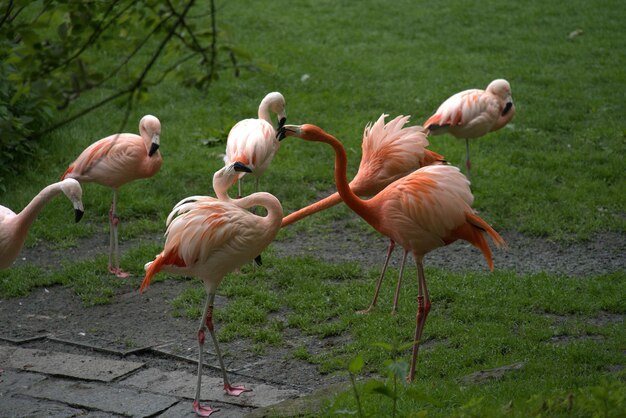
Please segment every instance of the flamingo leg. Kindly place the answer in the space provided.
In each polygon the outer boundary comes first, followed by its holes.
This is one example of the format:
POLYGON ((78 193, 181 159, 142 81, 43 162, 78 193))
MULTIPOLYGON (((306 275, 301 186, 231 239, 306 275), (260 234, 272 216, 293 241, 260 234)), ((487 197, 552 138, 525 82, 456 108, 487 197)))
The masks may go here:
POLYGON ((408 382, 412 382, 414 380, 416 368, 416 364, 422 333, 426 319, 430 310, 431 305, 427 288, 424 275, 422 260, 416 256, 416 262, 418 274, 418 295, 417 299, 418 303, 418 307, 416 315, 416 326, 411 363, 409 374, 407 377, 408 382))
POLYGON ((408 253, 409 252, 405 250, 403 256, 396 288, 394 298, 391 314, 396 315, 399 296, 404 269, 408 253))
MULTIPOLYGON (((238 396, 242 393, 251 391, 251 389, 246 389, 243 385, 239 386, 234 386, 229 383, 227 372, 221 353, 216 335, 214 331, 214 327, 212 319, 213 305, 215 294, 211 292, 207 299, 207 304, 205 311, 206 318, 203 324, 208 329, 212 339, 223 376, 224 385, 224 389, 227 394, 233 396, 238 396)), ((199 363, 199 368, 201 367, 199 363)))
POLYGON ((470 156, 470 152, 469 139, 465 138, 466 144, 466 162, 467 176, 468 180, 472 181, 471 180, 470 173, 471 167, 470 156))
POLYGON ((193 409, 198 416, 206 417, 219 410, 213 409, 207 405, 200 405, 200 399, 201 383, 204 352, 203 348, 205 340, 205 330, 208 326, 209 323, 211 327, 213 326, 211 317, 212 313, 214 297, 214 293, 208 293, 204 311, 197 333, 197 337, 199 353, 196 391, 193 404, 193 409))
POLYGON ((370 313, 376 304, 382 282, 384 278, 387 267, 392 253, 395 246, 395 242, 390 239, 388 247, 387 254, 380 276, 377 283, 374 296, 372 301, 370 305, 367 309, 357 311, 358 314, 366 314, 370 313))
POLYGON ((112 205, 109 213, 110 229, 110 238, 109 261, 108 270, 120 278, 125 278, 129 276, 129 274, 121 269, 119 265, 120 256, 118 240, 118 229, 119 219, 116 212, 117 198, 117 190, 114 188, 113 193, 112 205))
POLYGON ((242 178, 239 178, 238 181, 238 192, 237 199, 242 198, 242 178))

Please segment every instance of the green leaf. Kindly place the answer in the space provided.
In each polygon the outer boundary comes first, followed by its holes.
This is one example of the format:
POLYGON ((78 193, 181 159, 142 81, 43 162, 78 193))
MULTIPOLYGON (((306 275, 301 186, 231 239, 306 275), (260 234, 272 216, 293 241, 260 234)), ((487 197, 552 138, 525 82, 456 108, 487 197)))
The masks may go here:
POLYGON ((364 365, 364 361, 363 356, 360 354, 352 360, 348 366, 348 369, 350 373, 354 374, 358 374, 362 369, 364 365))

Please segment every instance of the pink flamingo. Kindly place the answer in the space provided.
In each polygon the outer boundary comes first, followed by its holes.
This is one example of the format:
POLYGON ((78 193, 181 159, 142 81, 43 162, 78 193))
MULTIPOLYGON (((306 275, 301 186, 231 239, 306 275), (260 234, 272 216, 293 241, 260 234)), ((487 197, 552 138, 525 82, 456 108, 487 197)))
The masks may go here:
POLYGON ((139 124, 140 135, 128 133, 113 134, 94 143, 84 150, 60 178, 74 178, 80 182, 92 182, 112 188, 113 192, 112 205, 109 213, 110 233, 110 240, 108 270, 122 279, 129 274, 119 267, 119 258, 118 229, 119 219, 116 212, 117 200, 117 191, 123 185, 134 180, 151 177, 159 171, 162 161, 159 150, 161 126, 159 120, 151 115, 146 115, 141 120, 139 124))
MULTIPOLYGON (((444 157, 426 148, 429 143, 424 129, 419 126, 405 127, 410 117, 400 115, 385 124, 386 114, 382 114, 374 124, 369 124, 365 127, 362 143, 362 155, 358 172, 349 185, 353 193, 361 197, 367 197, 374 196, 392 182, 424 166, 435 164, 446 164, 444 157)), ((340 193, 335 193, 315 203, 297 211, 283 218, 282 227, 289 225, 305 217, 338 204, 341 200, 340 193)), ((392 253, 396 243, 390 239, 379 281, 384 277, 392 253)), ((396 297, 393 304, 392 315, 396 311, 398 302, 396 297)), ((364 314, 370 312, 372 307, 358 312, 364 314)), ((374 301, 375 306, 377 296, 374 301)), ((404 258, 402 268, 404 267, 404 258)))
MULTIPOLYGON (((362 155, 358 172, 350 183, 351 190, 360 197, 370 197, 381 191, 389 184, 423 166, 444 162, 443 156, 426 149, 428 142, 424 129, 419 126, 404 127, 410 117, 400 115, 385 124, 386 114, 382 114, 374 124, 368 124, 364 130, 362 144, 362 155)), ((303 218, 338 204, 342 201, 339 192, 335 193, 317 202, 290 214, 282 219, 282 228, 303 218)))
POLYGON ((147 288, 154 274, 162 271, 200 278, 204 283, 207 296, 204 312, 197 334, 199 353, 197 384, 193 407, 197 415, 208 416, 215 411, 208 406, 200 405, 200 394, 205 334, 205 328, 210 332, 222 372, 225 392, 230 395, 237 396, 248 389, 243 386, 234 386, 230 385, 214 331, 213 316, 213 307, 216 290, 225 275, 252 260, 272 242, 279 230, 283 214, 281 204, 273 195, 263 192, 255 193, 241 199, 231 200, 227 193, 228 188, 235 183, 240 172, 251 172, 250 168, 236 161, 216 172, 213 179, 213 186, 218 198, 195 196, 183 200, 176 205, 167 219, 166 241, 163 251, 151 262, 146 264, 146 275, 140 287, 141 293, 147 288), (258 205, 266 207, 268 216, 258 216, 245 209, 258 205))
MULTIPOLYGON (((347 180, 347 157, 343 144, 317 126, 306 124, 301 126, 287 125, 283 128, 287 136, 296 136, 306 140, 324 142, 332 146, 336 154, 335 165, 335 179, 338 191, 346 204, 378 231, 404 247, 404 260, 410 250, 416 262, 418 277, 418 307, 416 315, 416 327, 411 364, 408 380, 414 380, 416 362, 423 328, 431 305, 423 271, 423 258, 428 252, 461 239, 469 242, 483 252, 490 269, 494 269, 491 251, 483 233, 487 233, 497 246, 505 245, 504 241, 496 231, 473 211, 471 207, 473 197, 469 188, 469 183, 456 167, 445 165, 433 165, 424 167, 392 183, 369 200, 362 200, 351 190, 347 180)), ((401 269, 396 291, 396 298, 399 291, 403 271, 401 269)), ((380 279, 377 285, 376 296, 381 283, 380 279)))
MULTIPOLYGON (((265 96, 258 109, 258 119, 250 118, 239 121, 229 132, 224 159, 225 165, 238 161, 250 168, 255 178, 255 192, 259 192, 259 182, 260 178, 268 167, 279 149, 281 139, 272 125, 270 110, 278 115, 278 129, 279 133, 286 120, 285 100, 282 94, 278 92, 272 92, 265 96)), ((238 195, 242 196, 241 179, 247 173, 243 172, 239 174, 238 195)))
POLYGON ((17 215, 7 207, 0 206, 0 269, 8 268, 14 262, 22 248, 27 236, 28 230, 39 213, 50 200, 62 191, 72 203, 75 210, 75 221, 78 222, 82 218, 84 211, 82 200, 82 190, 79 183, 73 179, 68 179, 52 184, 46 187, 34 197, 30 203, 17 215))
POLYGON ((470 178, 470 166, 469 139, 480 137, 488 133, 502 128, 512 119, 515 113, 515 108, 512 98, 510 85, 505 79, 496 79, 487 86, 486 90, 472 89, 460 92, 450 97, 442 103, 435 113, 424 123, 424 127, 433 135, 448 133, 458 138, 464 138, 466 142, 466 157, 467 177, 470 178))

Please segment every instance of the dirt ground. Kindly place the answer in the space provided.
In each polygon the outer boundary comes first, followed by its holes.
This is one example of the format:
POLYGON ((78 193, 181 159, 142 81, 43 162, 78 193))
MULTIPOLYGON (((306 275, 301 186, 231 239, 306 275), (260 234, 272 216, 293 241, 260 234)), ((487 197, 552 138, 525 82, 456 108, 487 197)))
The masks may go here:
MULTIPOLYGON (((58 351, 84 351, 86 346, 125 354, 129 359, 140 355, 142 360, 166 370, 186 368, 193 373, 196 369, 191 361, 197 357, 195 334, 197 322, 173 317, 170 301, 187 287, 200 285, 194 280, 170 280, 153 284, 143 296, 138 294, 139 277, 118 288, 111 304, 86 308, 72 291, 60 286, 37 289, 27 297, 0 301, 0 337, 35 348, 53 348, 58 351), (145 347, 156 347, 157 350, 140 351, 145 347), (47 338, 25 341, 45 334, 47 338)), ((626 235, 618 233, 601 233, 584 242, 565 245, 523 235, 514 231, 504 231, 502 235, 508 243, 508 249, 493 252, 496 269, 512 270, 520 274, 546 272, 570 275, 573 280, 594 275, 626 270, 626 235)), ((222 345, 228 367, 235 374, 234 381, 245 381, 247 376, 264 381, 297 387, 303 393, 346 379, 341 375, 321 375, 315 366, 292 358, 290 349, 304 345, 314 354, 344 341, 340 338, 329 338, 322 341, 301 335, 295 330, 286 327, 286 344, 257 355, 248 349, 249 341, 234 341, 222 345)), ((273 245, 275 256, 308 255, 331 262, 360 262, 366 267, 380 268, 386 252, 387 242, 383 237, 344 229, 339 224, 332 234, 325 236, 301 234, 276 241, 273 245)), ((63 259, 79 260, 107 252, 108 234, 104 231, 97 236, 80 241, 79 247, 57 251, 42 246, 24 250, 16 264, 31 263, 57 268, 63 259)), ((479 251, 464 243, 456 243, 430 253, 424 264, 454 271, 487 271, 487 266, 479 251)), ((163 242, 160 235, 121 242, 122 252, 145 241, 163 242)), ((392 262, 396 266, 400 259, 401 250, 397 247, 392 262)), ((217 296, 216 309, 228 302, 226 298, 217 296)))

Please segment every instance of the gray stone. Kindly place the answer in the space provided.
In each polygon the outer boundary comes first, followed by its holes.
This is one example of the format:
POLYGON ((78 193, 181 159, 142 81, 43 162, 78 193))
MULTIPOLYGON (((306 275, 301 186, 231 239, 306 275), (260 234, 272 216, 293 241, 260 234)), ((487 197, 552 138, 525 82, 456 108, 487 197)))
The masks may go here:
POLYGON ((334 396, 346 390, 346 384, 342 382, 319 389, 310 394, 294 399, 288 399, 276 404, 256 409, 244 416, 247 418, 286 417, 302 416, 307 415, 316 416, 322 409, 322 404, 334 396))
POLYGON ((464 384, 480 384, 485 383, 492 380, 498 380, 502 378, 505 374, 515 370, 521 369, 525 366, 525 362, 520 362, 509 365, 507 365, 496 368, 478 371, 460 378, 460 381, 464 384))
POLYGON ((88 380, 95 380, 109 382, 143 366, 143 363, 127 361, 111 360, 98 357, 54 352, 50 353, 40 350, 22 348, 4 347, 0 346, 0 364, 5 364, 6 367, 55 375, 65 376, 88 380))
POLYGON ((42 417, 53 418, 62 418, 80 416, 84 416, 85 411, 62 404, 45 400, 35 400, 24 396, 14 394, 0 397, 0 416, 4 418, 42 417))
MULTIPOLYGON (((36 383, 46 379, 46 376, 38 374, 25 372, 20 372, 6 368, 0 375, 0 398, 4 398, 13 393, 21 393, 36 383)), ((0 416, 4 416, 1 413, 0 416)))
MULTIPOLYGON (((249 407, 261 407, 270 405, 298 396, 299 392, 291 389, 282 389, 265 384, 245 383, 245 387, 253 390, 249 392, 245 392, 238 397, 226 395, 223 389, 223 382, 222 378, 202 376, 201 400, 222 402, 249 407)), ((155 392, 193 399, 197 380, 196 375, 183 371, 166 371, 150 368, 139 372, 119 383, 141 389, 148 389, 155 392)), ((232 381, 231 384, 240 384, 246 382, 232 381)))
POLYGON ((145 392, 127 388, 115 387, 96 382, 83 382, 60 379, 49 379, 36 383, 23 394, 36 398, 56 401, 86 408, 92 410, 110 412, 126 416, 140 417, 153 416, 170 407, 179 400, 175 397, 145 392))
MULTIPOLYGON (((230 405, 217 402, 203 402, 204 405, 208 404, 212 408, 218 412, 210 417, 221 418, 242 418, 248 414, 252 409, 240 407, 234 405, 230 405)), ((190 418, 194 417, 191 400, 183 400, 164 411, 157 416, 164 418, 190 418)))

